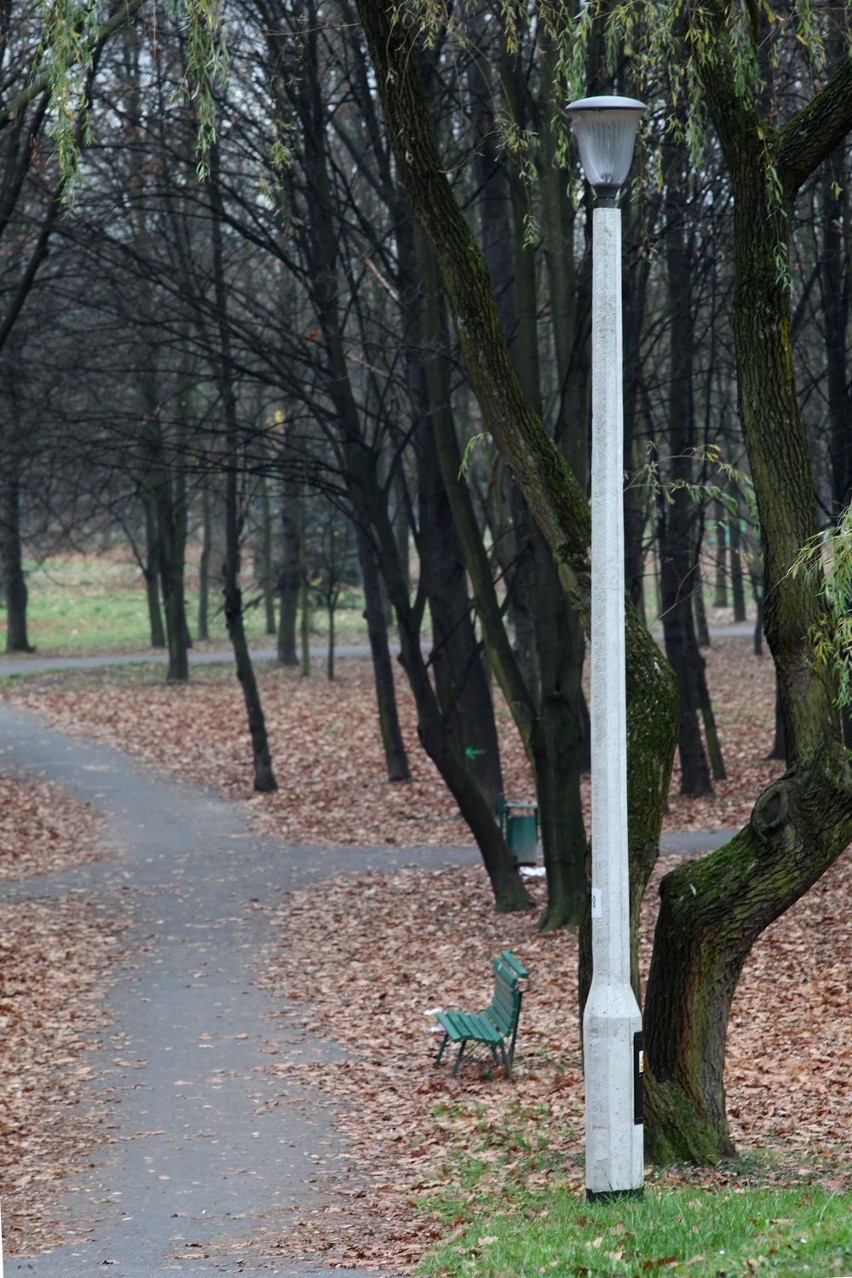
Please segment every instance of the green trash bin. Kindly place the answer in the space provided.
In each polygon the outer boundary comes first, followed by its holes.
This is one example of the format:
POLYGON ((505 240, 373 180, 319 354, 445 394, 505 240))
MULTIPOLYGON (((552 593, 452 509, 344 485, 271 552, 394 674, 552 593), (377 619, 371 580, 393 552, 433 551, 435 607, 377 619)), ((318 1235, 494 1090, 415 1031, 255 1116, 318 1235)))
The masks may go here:
POLYGON ((536 863, 538 838, 537 808, 535 804, 506 801, 501 794, 499 800, 498 815, 503 834, 510 851, 519 865, 531 865, 536 863))

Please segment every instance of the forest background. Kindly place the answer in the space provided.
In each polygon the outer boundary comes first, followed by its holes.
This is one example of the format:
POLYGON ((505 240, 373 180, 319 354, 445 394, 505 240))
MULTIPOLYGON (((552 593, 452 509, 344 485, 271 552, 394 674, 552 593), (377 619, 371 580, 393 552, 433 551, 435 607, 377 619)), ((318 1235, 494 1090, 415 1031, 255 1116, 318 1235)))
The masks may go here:
POLYGON ((666 880, 647 992, 649 1134, 654 1155, 714 1162, 732 1149, 722 1082, 727 1020, 735 984, 754 939, 838 859, 852 834, 852 802, 833 664, 823 642, 832 620, 820 577, 793 571, 802 549, 845 510, 850 484, 848 132, 852 123, 847 6, 644 5, 641 27, 633 5, 390 13, 380 4, 241 4, 188 9, 184 23, 138 11, 85 10, 45 26, 39 7, 10 13, 3 44, 0 378, 4 400, 0 523, 9 651, 28 650, 25 559, 124 536, 132 543, 147 585, 151 642, 167 646, 169 683, 187 680, 189 637, 204 638, 217 586, 248 714, 254 789, 271 794, 278 783, 245 631, 248 551, 255 558, 258 607, 278 596, 277 649, 281 664, 297 663, 312 590, 331 616, 342 585, 361 580, 388 780, 402 783, 411 771, 396 706, 390 644, 397 643, 417 713, 417 733, 479 845, 499 910, 525 909, 530 901, 496 816, 503 784, 491 682, 499 683, 531 766, 548 876, 542 927, 580 926, 580 997, 588 978, 583 783, 588 737, 582 678, 588 557, 589 205, 559 111, 581 70, 584 90, 626 88, 651 104, 635 177, 625 202, 625 450, 628 582, 633 924, 654 865, 675 746, 683 794, 705 796, 726 770, 701 657, 703 574, 717 600, 730 588, 737 618, 751 592, 779 674, 775 753, 787 769, 759 795, 742 834, 701 864, 699 894, 676 873, 666 880), (199 609, 187 614, 185 570, 190 529, 199 543, 199 609), (660 618, 667 666, 641 620, 660 618), (658 564, 659 599, 645 589, 647 565, 658 564))

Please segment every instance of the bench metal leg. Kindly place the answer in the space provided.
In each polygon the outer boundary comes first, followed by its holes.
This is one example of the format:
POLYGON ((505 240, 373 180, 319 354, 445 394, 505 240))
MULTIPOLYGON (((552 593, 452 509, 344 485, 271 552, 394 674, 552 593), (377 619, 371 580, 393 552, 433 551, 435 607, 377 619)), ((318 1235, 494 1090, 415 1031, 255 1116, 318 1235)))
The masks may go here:
POLYGON ((449 1034, 445 1033, 437 1053, 434 1060, 433 1065, 436 1066, 440 1063, 445 1049, 449 1040, 449 1034))

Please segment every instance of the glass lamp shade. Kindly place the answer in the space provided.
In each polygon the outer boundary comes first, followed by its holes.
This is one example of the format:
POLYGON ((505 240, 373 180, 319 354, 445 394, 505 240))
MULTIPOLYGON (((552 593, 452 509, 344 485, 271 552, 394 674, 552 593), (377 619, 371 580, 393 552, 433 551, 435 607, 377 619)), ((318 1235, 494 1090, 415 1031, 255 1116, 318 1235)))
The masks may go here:
POLYGON ((596 192, 600 203, 614 203, 619 190, 626 180, 631 165, 639 120, 648 108, 638 100, 617 96, 596 96, 572 102, 566 109, 576 135, 585 176, 596 192))

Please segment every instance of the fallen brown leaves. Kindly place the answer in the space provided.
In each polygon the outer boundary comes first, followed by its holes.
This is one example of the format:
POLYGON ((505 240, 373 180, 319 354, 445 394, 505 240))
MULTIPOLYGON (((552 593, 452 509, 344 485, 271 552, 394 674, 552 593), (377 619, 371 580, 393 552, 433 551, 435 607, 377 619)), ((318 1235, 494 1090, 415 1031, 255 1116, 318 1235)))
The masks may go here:
MULTIPOLYGON (((53 1240, 51 1202, 60 1179, 80 1163, 81 1152, 95 1143, 101 1116, 88 1086, 96 1070, 84 1058, 103 1023, 103 973, 115 941, 106 924, 76 898, 24 900, 0 905, 0 1138, 3 1150, 0 1180, 7 1251, 14 1253, 25 1240, 29 1249, 53 1240)), ((55 786, 7 777, 0 778, 0 877, 7 879, 57 871, 102 855, 100 821, 87 806, 72 801, 55 786)))
POLYGON ((45 782, 0 775, 0 881, 58 872, 66 868, 101 859, 104 854, 101 819, 88 805, 70 800, 58 786, 45 782))
MULTIPOLYGON (((319 1251, 344 1264, 389 1263, 401 1269, 414 1263, 435 1233, 429 1218, 412 1211, 413 1200, 441 1188, 456 1154, 473 1152, 501 1177, 500 1153, 521 1151, 542 1132, 553 1158, 538 1176, 581 1189, 582 1091, 576 1011, 576 942, 571 935, 538 933, 535 913, 496 916, 480 869, 407 870, 391 875, 341 876, 280 903, 287 948, 266 956, 263 981, 290 1013, 302 1014, 312 1030, 347 1044, 346 1060, 308 1069, 293 1060, 270 1068, 303 1075, 339 1111, 350 1141, 347 1157, 354 1173, 351 1208, 304 1215, 300 1224, 262 1240, 267 1252, 319 1251), (432 1068, 436 1040, 426 1013, 439 1005, 471 1006, 490 997, 490 955, 505 946, 518 953, 533 974, 522 1017, 514 1083, 470 1062, 453 1081, 448 1063, 432 1068)), ((411 704, 402 690, 400 707, 416 780, 402 787, 385 782, 368 662, 346 661, 334 686, 284 670, 263 672, 261 683, 280 793, 259 798, 251 793, 250 753, 239 689, 232 677, 207 673, 185 688, 164 685, 159 674, 46 676, 17 686, 8 695, 37 709, 67 731, 85 733, 248 801, 264 826, 289 842, 365 845, 457 844, 470 840, 445 790, 418 748, 411 704)), ((852 937, 848 924, 852 866, 849 851, 810 893, 761 937, 746 965, 732 1013, 727 1078, 733 1133, 743 1150, 768 1152, 782 1181, 821 1174, 839 1187, 847 1183, 852 1112, 849 972, 852 968, 852 937)), ((774 689, 771 661, 754 659, 747 639, 725 639, 708 654, 708 671, 729 777, 699 803, 678 797, 675 777, 665 831, 720 828, 744 822, 757 795, 780 768, 764 761, 773 733, 774 689)), ((533 797, 525 761, 503 714, 506 791, 517 800, 533 797)), ((655 897, 653 887, 645 903, 643 959, 650 953, 655 897)), ((737 1174, 725 1171, 695 1179, 719 1182, 737 1174)), ((49 1166, 68 1166, 71 1156, 50 1155, 49 1166)))

